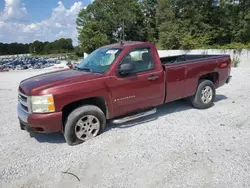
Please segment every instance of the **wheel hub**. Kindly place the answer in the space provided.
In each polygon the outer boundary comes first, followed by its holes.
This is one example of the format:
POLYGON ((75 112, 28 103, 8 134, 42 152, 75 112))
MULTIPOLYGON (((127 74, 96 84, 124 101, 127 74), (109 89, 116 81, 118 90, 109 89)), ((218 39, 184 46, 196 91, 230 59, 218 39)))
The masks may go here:
POLYGON ((211 102, 211 101, 213 97, 213 91, 211 87, 210 86, 206 86, 202 91, 202 95, 201 96, 202 102, 206 104, 210 102, 211 102))
POLYGON ((83 117, 77 122, 77 123, 75 127, 75 133, 77 138, 83 141, 85 141, 94 137, 96 137, 99 132, 100 128, 100 122, 97 117, 91 115, 87 115, 83 117))

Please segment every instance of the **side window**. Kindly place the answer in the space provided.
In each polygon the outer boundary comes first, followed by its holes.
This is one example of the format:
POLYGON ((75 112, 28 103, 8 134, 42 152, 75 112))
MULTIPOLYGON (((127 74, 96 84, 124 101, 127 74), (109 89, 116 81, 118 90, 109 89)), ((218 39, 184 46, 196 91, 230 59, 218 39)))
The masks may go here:
POLYGON ((141 49, 136 49, 132 51, 124 57, 120 64, 128 62, 132 62, 135 66, 135 68, 133 72, 136 73, 151 70, 153 70, 155 67, 152 55, 150 49, 146 48, 139 48, 141 49))

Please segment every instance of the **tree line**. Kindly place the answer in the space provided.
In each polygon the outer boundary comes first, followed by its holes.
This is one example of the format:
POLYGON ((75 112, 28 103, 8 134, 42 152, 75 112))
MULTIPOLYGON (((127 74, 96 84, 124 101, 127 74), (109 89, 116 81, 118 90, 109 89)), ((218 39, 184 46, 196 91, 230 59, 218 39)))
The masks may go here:
POLYGON ((159 48, 168 49, 222 48, 250 48, 250 0, 157 0, 128 0, 124 1, 116 0, 96 0, 86 8, 81 10, 76 21, 79 35, 79 48, 83 51, 88 53, 101 46, 107 44, 120 41, 122 39, 126 40, 147 41, 156 43, 159 48))
POLYGON ((53 42, 45 42, 35 41, 29 44, 21 44, 17 43, 7 44, 0 43, 0 55, 9 54, 21 54, 25 53, 44 54, 50 54, 70 52, 74 51, 76 55, 82 56, 83 52, 89 53, 103 45, 117 42, 121 40, 147 41, 156 43, 159 49, 186 49, 184 50, 203 48, 237 49, 250 48, 250 0, 154 0, 128 0, 124 1, 118 0, 96 0, 86 8, 81 10, 76 21, 77 25, 79 45, 74 48, 72 44, 72 39, 60 39, 53 42))
POLYGON ((72 52, 74 48, 72 43, 72 39, 67 39, 61 38, 61 39, 53 41, 54 42, 47 42, 35 41, 32 43, 27 44, 15 43, 8 44, 0 43, 0 55, 6 55, 21 54, 25 54, 29 53, 43 55, 48 54, 65 53, 72 52))

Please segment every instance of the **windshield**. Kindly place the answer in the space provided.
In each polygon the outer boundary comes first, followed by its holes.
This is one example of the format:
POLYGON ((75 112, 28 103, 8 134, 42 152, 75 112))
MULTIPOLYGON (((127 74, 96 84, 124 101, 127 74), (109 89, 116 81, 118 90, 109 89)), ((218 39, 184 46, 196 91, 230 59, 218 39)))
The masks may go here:
POLYGON ((103 73, 107 72, 118 56, 120 54, 121 50, 120 48, 99 48, 93 52, 80 62, 78 66, 77 67, 78 70, 86 71, 94 73, 103 73))

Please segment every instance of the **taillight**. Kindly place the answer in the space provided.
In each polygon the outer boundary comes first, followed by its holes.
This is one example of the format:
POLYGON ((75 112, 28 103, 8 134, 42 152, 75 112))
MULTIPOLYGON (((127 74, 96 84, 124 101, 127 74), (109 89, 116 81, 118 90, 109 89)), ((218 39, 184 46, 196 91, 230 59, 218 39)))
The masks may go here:
POLYGON ((221 63, 220 65, 219 63, 219 68, 226 68, 230 65, 227 63, 221 63))
POLYGON ((218 67, 221 68, 231 68, 232 64, 232 61, 230 57, 229 60, 228 60, 225 62, 226 61, 219 63, 218 67))

